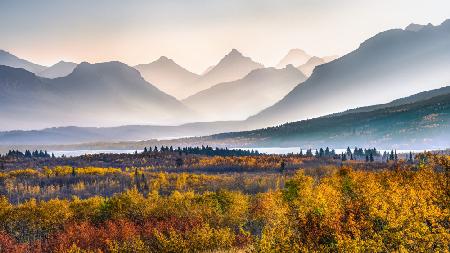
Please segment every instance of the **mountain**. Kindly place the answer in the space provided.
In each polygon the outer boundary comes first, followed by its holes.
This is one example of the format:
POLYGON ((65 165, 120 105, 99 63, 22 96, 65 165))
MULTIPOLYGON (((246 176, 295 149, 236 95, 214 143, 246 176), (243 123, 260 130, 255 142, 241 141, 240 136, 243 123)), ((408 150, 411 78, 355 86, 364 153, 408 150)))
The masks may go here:
POLYGON ((316 67, 310 78, 295 88, 279 102, 256 115, 248 119, 253 125, 261 127, 321 116, 353 108, 387 102, 397 98, 404 97, 425 90, 442 87, 442 85, 450 82, 450 30, 450 19, 438 26, 428 26, 416 32, 399 29, 390 30, 380 33, 361 44, 359 48, 354 51, 331 62, 316 67))
POLYGON ((291 147, 295 146, 304 148, 315 147, 326 147, 343 148, 350 146, 374 147, 388 149, 396 148, 401 149, 439 149, 448 147, 450 139, 450 85, 444 88, 423 92, 385 104, 353 109, 348 111, 313 119, 284 124, 280 126, 248 131, 252 127, 244 121, 210 122, 191 123, 178 126, 128 126, 105 128, 68 127, 52 128, 35 131, 16 131, 0 132, 0 149, 7 150, 13 148, 24 148, 57 150, 78 149, 141 149, 145 146, 163 145, 174 146, 205 145, 227 147, 291 147), (216 134, 211 136, 196 137, 194 136, 216 134), (38 146, 40 145, 60 145, 58 146, 38 146), (175 138, 166 138, 170 136, 175 138))
POLYGON ((325 62, 326 63, 333 61, 339 58, 339 55, 331 55, 327 56, 321 57, 325 62))
POLYGON ((433 26, 430 22, 428 25, 424 25, 412 23, 406 27, 405 30, 408 31, 417 32, 421 30, 426 27, 433 27, 433 26))
POLYGON ((70 62, 61 61, 57 63, 45 69, 45 70, 38 73, 36 74, 42 77, 51 78, 63 77, 69 75, 74 70, 77 65, 76 63, 70 62))
POLYGON ((238 50, 232 49, 230 53, 220 60, 218 64, 216 65, 206 73, 199 78, 192 86, 190 96, 198 92, 209 88, 216 84, 233 81, 243 78, 245 76, 253 70, 265 67, 258 63, 254 62, 251 58, 243 56, 238 50))
POLYGON ((0 132, 0 145, 6 146, 23 145, 64 145, 80 143, 105 142, 111 142, 134 141, 158 139, 169 139, 216 134, 218 133, 250 129, 238 121, 226 121, 222 122, 207 122, 189 123, 177 126, 157 125, 131 125, 115 127, 78 127, 74 126, 64 127, 55 127, 38 130, 16 130, 0 132))
POLYGON ((210 88, 202 91, 185 99, 182 102, 203 116, 208 120, 243 120, 280 100, 299 83, 303 82, 306 78, 303 73, 291 65, 289 65, 283 69, 263 68, 254 70, 243 78, 235 81, 217 84, 210 88))
POLYGON ((315 57, 311 57, 305 64, 298 66, 298 68, 304 75, 309 77, 312 73, 315 67, 323 64, 326 63, 324 59, 314 56, 315 57))
POLYGON ((163 56, 157 60, 151 63, 147 64, 142 64, 135 66, 135 67, 148 82, 151 83, 166 93, 171 95, 179 99, 184 98, 191 94, 192 84, 194 82, 199 78, 199 76, 187 70, 180 66, 171 59, 163 56))
POLYGON ((77 66, 72 73, 65 77, 50 79, 42 78, 24 70, 4 66, 0 66, 0 118, 9 119, 0 122, 0 129, 41 128, 53 126, 75 125, 82 126, 106 126, 130 124, 172 124, 186 122, 188 117, 193 113, 177 100, 161 91, 144 80, 137 70, 119 62, 108 62, 95 64, 82 63, 77 66))
POLYGON ((252 147, 290 147, 294 146, 306 148, 311 147, 315 148, 328 146, 338 148, 344 148, 348 146, 373 147, 388 149, 394 148, 401 149, 436 149, 447 148, 450 144, 450 93, 410 103, 369 111, 358 112, 319 118, 284 124, 280 126, 251 131, 219 134, 204 138, 204 145, 211 145, 231 143, 238 145, 252 147))
POLYGON ((210 66, 204 70, 201 74, 204 75, 214 68, 215 66, 216 65, 212 65, 210 66))
POLYGON ((17 57, 6 51, 2 50, 0 50, 0 65, 10 66, 11 67, 18 68, 22 68, 29 71, 30 72, 34 73, 38 73, 43 71, 47 68, 44 66, 42 66, 17 57))
POLYGON ((430 91, 424 91, 410 96, 394 100, 392 102, 363 107, 352 109, 342 112, 325 116, 326 117, 346 114, 353 113, 363 112, 367 112, 386 108, 403 105, 418 102, 423 100, 427 100, 437 96, 445 95, 450 94, 450 86, 446 86, 438 89, 428 90, 430 91))
POLYGON ((282 58, 276 67, 279 68, 283 68, 290 64, 295 65, 293 66, 298 66, 306 63, 312 56, 309 55, 304 51, 300 49, 291 49, 286 56, 282 58))

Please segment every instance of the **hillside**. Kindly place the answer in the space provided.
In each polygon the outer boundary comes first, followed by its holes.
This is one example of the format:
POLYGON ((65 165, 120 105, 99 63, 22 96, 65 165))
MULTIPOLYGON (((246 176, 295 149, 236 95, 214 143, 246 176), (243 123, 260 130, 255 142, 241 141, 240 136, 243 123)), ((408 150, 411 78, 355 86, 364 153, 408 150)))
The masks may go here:
POLYGON ((358 146, 384 148, 395 148, 421 149, 444 148, 450 146, 450 93, 407 104, 365 112, 359 112, 307 120, 284 124, 279 126, 251 131, 219 134, 211 136, 209 140, 213 143, 244 143, 248 146, 287 146, 316 147, 325 145, 335 147, 358 146))
POLYGON ((250 118, 249 121, 260 127, 321 116, 354 108, 387 102, 425 90, 442 87, 442 85, 450 82, 450 21, 450 19, 438 26, 426 26, 418 31, 411 31, 398 29, 382 32, 362 43, 358 49, 329 63, 318 66, 308 80, 295 88, 285 97, 273 106, 250 118))
POLYGON ((69 75, 74 70, 77 65, 76 63, 70 62, 61 61, 53 65, 38 73, 36 74, 42 77, 51 78, 63 77, 69 75))
POLYGON ((2 50, 0 50, 0 65, 2 65, 17 68, 22 68, 33 73, 38 73, 44 71, 47 67, 37 64, 31 62, 20 58, 6 51, 2 50))

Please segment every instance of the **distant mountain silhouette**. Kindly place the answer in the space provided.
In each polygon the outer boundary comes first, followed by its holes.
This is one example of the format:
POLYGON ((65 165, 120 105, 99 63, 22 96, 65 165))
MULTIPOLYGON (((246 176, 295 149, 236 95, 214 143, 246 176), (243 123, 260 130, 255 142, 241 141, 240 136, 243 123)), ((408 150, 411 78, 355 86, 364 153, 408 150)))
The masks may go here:
MULTIPOLYGON (((447 148, 450 144, 450 93, 429 98, 425 95, 426 99, 400 105, 368 111, 363 110, 358 112, 341 114, 284 124, 279 126, 250 131, 219 134, 203 138, 204 145, 211 145, 232 143, 236 146, 261 147, 289 147, 296 146, 306 148, 315 148, 328 146, 336 148, 355 147, 353 146, 365 147, 408 149, 436 149, 447 148)), ((420 94, 411 99, 417 99, 424 94, 420 94)), ((442 90, 435 94, 444 93, 442 90)))
POLYGON ((283 68, 290 64, 294 66, 299 66, 305 64, 312 56, 309 55, 304 51, 300 49, 291 49, 286 56, 283 57, 277 65, 276 67, 279 68, 283 68))
POLYGON ((304 64, 297 67, 304 75, 309 77, 312 73, 315 67, 323 64, 326 63, 324 59, 315 56, 311 58, 304 64))
POLYGON ((77 66, 72 73, 65 77, 51 79, 41 78, 22 69, 17 69, 4 66, 0 66, 0 117, 10 119, 0 122, 0 129, 41 128, 53 126, 73 125, 84 126, 135 124, 170 124, 186 122, 188 117, 193 113, 173 97, 169 96, 147 82, 141 77, 138 71, 120 62, 109 62, 96 64, 82 63, 77 66))
POLYGON ((199 75, 193 73, 183 68, 176 63, 172 59, 162 56, 157 60, 151 63, 147 64, 141 64, 134 67, 140 72, 144 79, 151 83, 163 91, 179 99, 184 98, 191 94, 192 85, 199 77, 199 75))
POLYGON ((213 68, 203 75, 193 84, 190 96, 198 92, 209 88, 215 85, 220 83, 234 81, 242 78, 252 71, 256 69, 263 68, 263 65, 253 61, 251 58, 243 56, 238 50, 232 49, 230 53, 228 54, 216 65, 213 68))
POLYGON ((77 65, 76 63, 61 61, 57 63, 36 74, 42 77, 51 78, 63 77, 69 75, 74 70, 77 65))
POLYGON ((319 57, 322 58, 325 62, 326 63, 327 63, 335 60, 339 58, 341 56, 337 55, 328 55, 330 56, 319 57))
POLYGON ((280 100, 299 83, 304 81, 307 78, 300 71, 291 65, 289 65, 283 69, 267 68, 253 70, 243 78, 235 81, 217 84, 210 88, 202 91, 183 100, 185 104, 202 115, 206 116, 205 120, 243 120, 280 100))
POLYGON ((41 65, 35 64, 26 60, 19 58, 16 56, 6 51, 2 50, 0 50, 0 65, 8 66, 16 68, 22 68, 29 71, 33 73, 38 73, 44 71, 47 67, 41 65))
POLYGON ((215 65, 212 65, 210 66, 204 70, 201 74, 201 75, 205 75, 207 73, 215 67, 215 65))
POLYGON ((358 49, 329 63, 318 66, 308 80, 295 88, 285 97, 273 106, 248 119, 255 126, 267 126, 321 116, 353 108, 387 102, 394 99, 410 95, 421 91, 439 87, 450 82, 450 19, 438 26, 427 26, 416 32, 398 29, 382 32, 362 43, 358 49))
POLYGON ((433 26, 430 22, 428 25, 424 25, 412 23, 406 27, 405 30, 408 31, 418 32, 419 31, 426 27, 433 27, 433 26))

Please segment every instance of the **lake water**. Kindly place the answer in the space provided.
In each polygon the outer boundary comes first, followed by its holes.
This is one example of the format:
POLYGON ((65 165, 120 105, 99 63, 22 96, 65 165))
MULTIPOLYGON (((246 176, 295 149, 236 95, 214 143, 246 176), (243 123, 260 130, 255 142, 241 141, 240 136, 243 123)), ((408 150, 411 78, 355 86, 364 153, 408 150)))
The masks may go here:
MULTIPOLYGON (((51 151, 48 153, 52 153, 58 157, 64 155, 68 157, 73 156, 78 156, 88 154, 112 153, 118 154, 122 153, 131 154, 135 152, 136 150, 72 150, 68 151, 51 151)), ((265 147, 263 148, 240 148, 246 150, 256 150, 261 153, 272 154, 279 154, 300 153, 300 147, 265 147)), ((412 152, 413 153, 419 153, 425 150, 397 150, 398 155, 399 154, 412 152)), ((336 154, 340 154, 346 152, 346 148, 344 149, 335 149, 336 154)), ((390 150, 377 150, 382 153, 385 151, 390 152, 390 150)), ((306 152, 306 148, 304 148, 303 151, 304 155, 306 152)), ((142 150, 137 150, 139 152, 142 152, 142 150)), ((312 150, 315 152, 315 149, 312 150)))

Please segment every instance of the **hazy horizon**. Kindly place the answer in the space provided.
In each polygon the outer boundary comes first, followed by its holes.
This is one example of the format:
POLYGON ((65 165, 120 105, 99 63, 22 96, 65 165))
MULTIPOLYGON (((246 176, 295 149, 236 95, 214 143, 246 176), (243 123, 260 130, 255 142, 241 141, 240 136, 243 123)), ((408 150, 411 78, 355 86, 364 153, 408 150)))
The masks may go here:
POLYGON ((61 60, 79 62, 86 61, 94 63, 115 60, 121 61, 131 66, 138 64, 151 62, 163 55, 171 58, 190 71, 201 73, 208 67, 216 63, 234 47, 247 56, 267 66, 274 66, 290 49, 297 48, 303 49, 312 55, 343 55, 357 48, 361 42, 381 31, 396 28, 403 28, 412 23, 431 24, 438 25, 450 16, 447 11, 450 7, 450 2, 442 0, 434 0, 426 4, 404 0, 394 1, 383 0, 372 3, 356 1, 276 1, 199 1, 131 1, 124 4, 119 1, 54 1, 50 0, 30 2, 5 0, 0 2, 0 14, 2 18, 0 29, 2 36, 0 47, 22 58, 41 64, 49 66, 61 60))

